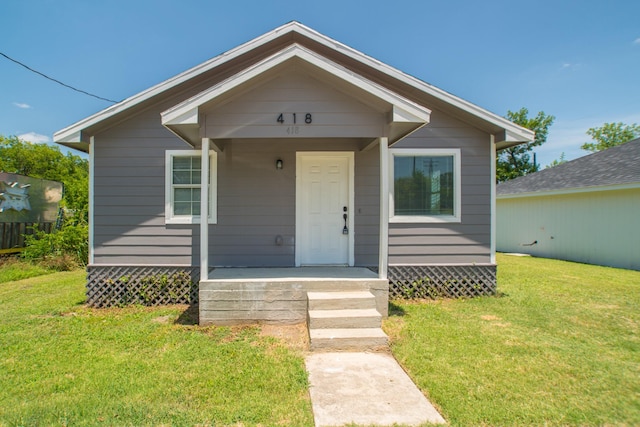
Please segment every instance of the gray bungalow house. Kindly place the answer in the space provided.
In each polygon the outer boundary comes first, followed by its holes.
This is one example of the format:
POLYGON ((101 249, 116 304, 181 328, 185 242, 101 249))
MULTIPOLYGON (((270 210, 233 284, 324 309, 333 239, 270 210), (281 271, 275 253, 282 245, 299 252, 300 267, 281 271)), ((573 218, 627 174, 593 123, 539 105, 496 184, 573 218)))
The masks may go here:
POLYGON ((55 133, 55 142, 90 153, 90 257, 88 269, 88 302, 99 307, 140 298, 161 302, 199 299, 201 324, 249 321, 298 321, 306 319, 309 292, 371 290, 379 313, 386 316, 388 292, 415 293, 430 287, 444 293, 472 295, 495 292, 495 150, 533 139, 533 132, 402 72, 293 21, 55 133), (191 295, 175 283, 189 282, 191 277, 196 285, 191 295), (151 292, 152 287, 166 289, 165 296, 151 292))

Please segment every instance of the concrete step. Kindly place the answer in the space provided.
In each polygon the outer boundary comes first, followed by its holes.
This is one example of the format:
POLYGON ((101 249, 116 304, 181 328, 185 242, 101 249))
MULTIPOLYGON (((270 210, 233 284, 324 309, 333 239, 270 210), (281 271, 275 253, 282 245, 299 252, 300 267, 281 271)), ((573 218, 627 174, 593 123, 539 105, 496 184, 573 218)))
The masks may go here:
POLYGON ((310 330, 319 329, 333 329, 370 328, 379 328, 381 325, 381 316, 375 308, 367 309, 350 309, 328 310, 309 310, 308 315, 308 326, 310 330))
POLYGON ((374 295, 368 291, 352 291, 348 292, 307 292, 309 310, 321 310, 344 309, 359 309, 376 308, 376 301, 374 295))
POLYGON ((388 338, 381 328, 352 328, 344 329, 309 329, 310 339, 310 350, 315 351, 330 350, 370 351, 380 350, 386 347, 388 343, 388 338))

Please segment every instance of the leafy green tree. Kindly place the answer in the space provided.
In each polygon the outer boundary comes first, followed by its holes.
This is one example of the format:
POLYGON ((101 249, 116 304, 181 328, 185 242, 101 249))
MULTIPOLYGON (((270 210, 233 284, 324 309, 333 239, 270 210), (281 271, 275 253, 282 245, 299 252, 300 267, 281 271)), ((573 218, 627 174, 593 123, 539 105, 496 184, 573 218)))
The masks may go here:
POLYGON ((36 144, 20 140, 16 137, 6 137, 0 136, 0 171, 19 174, 37 178, 59 181, 64 184, 64 194, 62 205, 66 208, 74 211, 76 220, 86 222, 88 215, 88 160, 69 153, 65 155, 56 147, 44 144, 36 144))
POLYGON ((562 152, 559 158, 554 160, 548 165, 547 164, 546 168, 549 168, 557 166, 567 162, 566 157, 565 159, 565 154, 566 153, 562 152))
POLYGON ((513 122, 531 130, 535 131, 535 140, 529 143, 518 145, 501 150, 497 155, 496 176, 497 182, 501 182, 516 178, 539 170, 539 166, 535 161, 535 157, 531 155, 533 148, 541 145, 546 142, 549 128, 555 120, 555 116, 547 115, 541 110, 535 117, 529 117, 529 113, 528 109, 524 107, 515 112, 509 110, 506 117, 513 122))
POLYGON ((588 129, 586 133, 592 138, 593 142, 584 143, 581 147, 581 149, 592 152, 598 152, 627 142, 640 136, 640 126, 636 124, 627 125, 621 122, 616 123, 605 123, 601 126, 588 129))

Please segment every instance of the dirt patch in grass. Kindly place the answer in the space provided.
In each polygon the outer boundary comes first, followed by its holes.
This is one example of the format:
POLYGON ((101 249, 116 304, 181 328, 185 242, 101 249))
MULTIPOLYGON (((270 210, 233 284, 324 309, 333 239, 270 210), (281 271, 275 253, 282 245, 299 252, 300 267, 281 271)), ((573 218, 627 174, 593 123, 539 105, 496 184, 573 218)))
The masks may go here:
POLYGON ((160 316, 152 319, 152 322, 162 324, 167 324, 175 317, 171 315, 163 315, 165 316, 160 316))
POLYGON ((306 323, 298 323, 300 324, 286 325, 264 324, 260 326, 260 336, 266 336, 275 338, 280 340, 289 348, 301 351, 306 351, 308 348, 308 335, 306 323))

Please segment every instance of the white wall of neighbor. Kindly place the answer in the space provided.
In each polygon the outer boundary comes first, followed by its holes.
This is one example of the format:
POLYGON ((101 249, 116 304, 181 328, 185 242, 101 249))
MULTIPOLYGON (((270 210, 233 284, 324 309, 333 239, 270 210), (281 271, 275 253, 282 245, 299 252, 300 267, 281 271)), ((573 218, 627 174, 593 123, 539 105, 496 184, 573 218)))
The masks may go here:
POLYGON ((585 192, 556 195, 547 195, 507 198, 501 197, 497 198, 497 250, 501 252, 520 252, 542 257, 561 259, 629 269, 640 270, 640 187, 635 189, 585 192))

